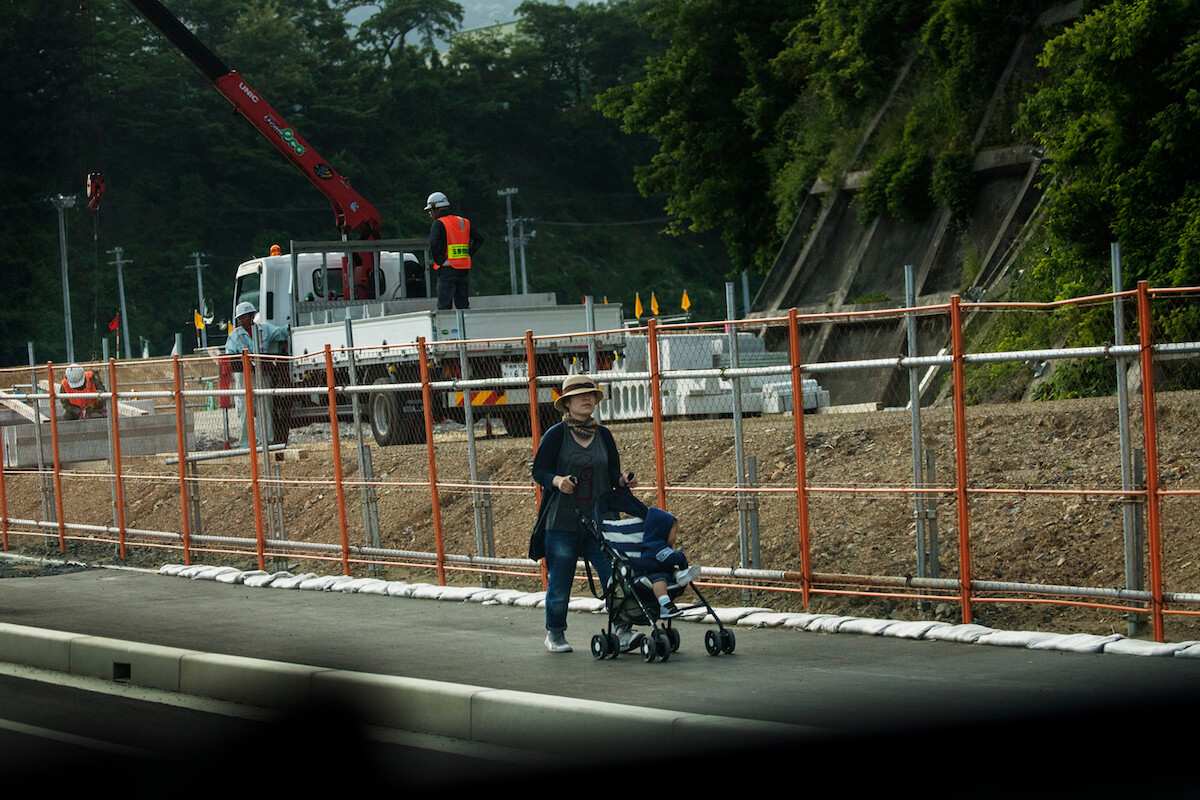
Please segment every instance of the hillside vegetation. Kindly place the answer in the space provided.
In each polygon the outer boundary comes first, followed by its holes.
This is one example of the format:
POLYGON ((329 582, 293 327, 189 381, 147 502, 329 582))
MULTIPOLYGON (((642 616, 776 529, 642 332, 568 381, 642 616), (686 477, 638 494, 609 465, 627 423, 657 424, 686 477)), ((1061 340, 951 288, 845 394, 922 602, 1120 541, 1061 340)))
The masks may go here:
MULTIPOLYGON (((451 0, 169 0, 167 4, 221 59, 242 74, 382 212, 385 237, 425 235, 424 195, 439 189, 491 236, 475 272, 475 292, 506 292, 510 284, 501 188, 518 187, 513 209, 536 232, 527 249, 530 288, 576 303, 585 293, 631 306, 655 293, 663 313, 674 313, 686 289, 696 319, 724 317, 724 281, 768 270, 805 194, 818 178, 837 186, 849 171, 870 170, 858 213, 919 220, 945 205, 965 227, 975 194, 969 163, 980 149, 1021 143, 1043 149, 1050 164, 1037 248, 1029 248, 1015 297, 1046 301, 1107 288, 1109 244, 1122 243, 1126 281, 1179 286, 1200 284, 1200 194, 1195 153, 1200 142, 1200 0, 796 0, 612 0, 575 6, 527 1, 517 8, 517 24, 454 37, 444 55, 433 44, 461 26, 462 8, 451 0), (1037 59, 1014 76, 985 130, 977 128, 1021 37, 1037 59), (903 72, 908 76, 869 139, 863 137, 903 72), (358 29, 348 26, 345 14, 368 4, 377 9, 358 29)), ((66 213, 76 349, 94 354, 118 304, 111 248, 124 247, 130 322, 161 354, 178 330, 188 338, 196 294, 192 252, 206 254, 205 290, 223 317, 235 264, 279 242, 335 238, 329 207, 123 0, 12 0, 3 38, 10 142, 3 155, 12 188, 0 229, 5 270, 21 288, 21 301, 0 308, 4 363, 22 363, 32 339, 42 360, 63 355, 56 219, 48 194, 80 192, 87 172, 104 171, 110 190, 97 217, 81 202, 66 213)), ((1043 331, 997 331, 998 342, 1090 344, 1107 335, 1098 316, 1053 320, 1043 331)), ((1200 327, 1196 303, 1183 303, 1163 313, 1160 337, 1195 338, 1200 327)), ((1048 397, 1104 391, 1103 379, 1064 369, 1049 384, 1048 397)))

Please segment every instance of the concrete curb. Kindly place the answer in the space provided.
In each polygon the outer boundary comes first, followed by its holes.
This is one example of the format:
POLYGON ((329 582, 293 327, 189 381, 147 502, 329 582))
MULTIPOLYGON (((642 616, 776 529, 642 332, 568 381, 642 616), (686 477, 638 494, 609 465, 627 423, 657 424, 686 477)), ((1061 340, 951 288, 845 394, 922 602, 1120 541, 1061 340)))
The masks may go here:
POLYGON ((438 735, 472 742, 541 751, 578 759, 619 758, 664 747, 714 750, 772 745, 818 732, 801 726, 680 712, 451 683, 340 670, 211 653, 0 623, 0 661, 26 666, 284 711, 314 702, 335 702, 354 709, 367 724, 438 735))
MULTIPOLYGON (((819 633, 849 633, 931 641, 942 641, 1082 653, 1104 653, 1139 656, 1200 658, 1200 642, 1159 643, 1127 638, 1123 635, 1063 634, 1033 631, 1005 631, 974 624, 860 618, 827 614, 779 612, 757 607, 713 608, 723 624, 740 627, 789 628, 819 633)), ((445 587, 422 583, 392 582, 336 576, 320 578, 311 573, 295 576, 287 572, 244 571, 200 565, 166 564, 158 570, 158 574, 195 580, 211 580, 254 587, 349 592, 366 591, 381 595, 462 602, 498 603, 535 608, 544 605, 544 593, 488 590, 481 587, 445 587)), ((572 597, 569 609, 578 613, 604 613, 604 602, 590 597, 572 597)), ((677 622, 712 623, 711 616, 702 608, 686 610, 677 622)))

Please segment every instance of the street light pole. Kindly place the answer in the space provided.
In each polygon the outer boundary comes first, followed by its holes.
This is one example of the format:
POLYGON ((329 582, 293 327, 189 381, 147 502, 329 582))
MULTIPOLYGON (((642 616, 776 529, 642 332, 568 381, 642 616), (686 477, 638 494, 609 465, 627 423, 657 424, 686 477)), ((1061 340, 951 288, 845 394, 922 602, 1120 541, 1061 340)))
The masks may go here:
POLYGON ((507 222, 507 237, 509 253, 511 294, 517 295, 517 285, 513 231, 514 220, 512 214, 512 196, 520 191, 516 188, 505 188, 507 189, 498 190, 497 195, 505 197, 506 202, 507 222))
POLYGON ((64 196, 60 194, 51 199, 57 210, 59 233, 61 268, 63 291, 64 313, 66 348, 66 357, 69 364, 75 362, 68 275, 66 242, 63 209, 74 207, 76 197, 72 196, 64 196))

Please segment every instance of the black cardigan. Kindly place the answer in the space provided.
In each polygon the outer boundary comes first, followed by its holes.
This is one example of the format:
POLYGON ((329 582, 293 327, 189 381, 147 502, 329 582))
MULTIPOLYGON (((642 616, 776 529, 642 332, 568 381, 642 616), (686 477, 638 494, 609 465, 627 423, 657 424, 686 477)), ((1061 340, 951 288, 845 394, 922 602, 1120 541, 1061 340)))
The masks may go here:
MULTIPOLYGON (((560 422, 548 429, 540 442, 532 467, 532 477, 543 489, 537 520, 530 539, 529 558, 536 561, 545 557, 545 528, 551 497, 559 491, 552 485, 558 465, 558 458, 567 430, 565 423, 560 422)), ((602 425, 597 428, 597 435, 607 451, 609 484, 602 493, 618 488, 621 474, 620 460, 612 433, 602 425)))

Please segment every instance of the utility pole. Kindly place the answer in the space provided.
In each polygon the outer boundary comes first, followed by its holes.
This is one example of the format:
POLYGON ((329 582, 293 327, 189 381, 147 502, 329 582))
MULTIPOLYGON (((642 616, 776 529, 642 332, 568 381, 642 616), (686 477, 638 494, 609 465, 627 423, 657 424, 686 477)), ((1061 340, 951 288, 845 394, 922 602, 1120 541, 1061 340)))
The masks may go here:
POLYGON ((527 243, 536 235, 536 231, 532 231, 526 236, 524 226, 525 222, 533 222, 533 218, 527 218, 521 217, 514 221, 518 224, 518 231, 517 240, 520 246, 521 276, 522 290, 521 294, 529 294, 527 276, 525 247, 527 243))
POLYGON ((64 309, 64 313, 66 348, 66 357, 68 364, 75 361, 69 289, 65 227, 63 208, 73 208, 76 197, 66 196, 60 194, 51 199, 51 203, 56 207, 58 220, 64 309))
POLYGON ((511 294, 516 295, 517 290, 513 230, 514 220, 512 214, 512 195, 517 194, 519 190, 516 188, 505 188, 507 189, 498 190, 497 195, 505 197, 506 202, 507 220, 507 234, 506 238, 509 250, 510 272, 511 294))
POLYGON ((107 251, 110 255, 114 255, 114 260, 108 263, 116 264, 117 269, 118 285, 120 301, 120 323, 122 327, 121 331, 124 343, 125 360, 131 360, 131 343, 129 332, 125 294, 123 282, 123 265, 132 264, 132 260, 123 259, 123 248, 116 247, 107 251))
POLYGON ((204 298, 202 278, 202 269, 208 265, 201 263, 201 258, 206 255, 199 252, 194 252, 190 255, 196 260, 194 264, 184 266, 185 270, 195 268, 198 282, 198 292, 199 304, 197 308, 197 312, 202 321, 200 326, 201 340, 201 348, 207 348, 207 334, 206 329, 207 325, 202 322, 206 311, 204 298))

